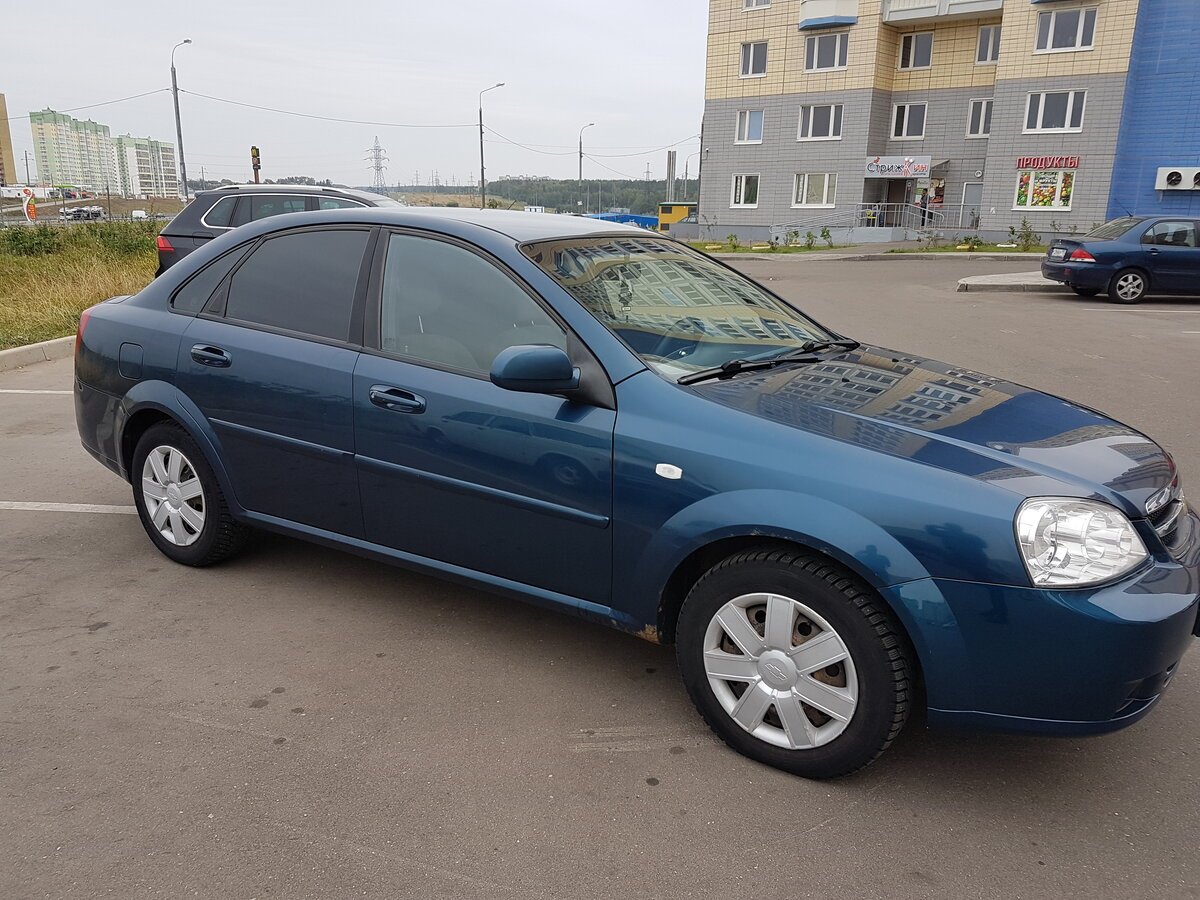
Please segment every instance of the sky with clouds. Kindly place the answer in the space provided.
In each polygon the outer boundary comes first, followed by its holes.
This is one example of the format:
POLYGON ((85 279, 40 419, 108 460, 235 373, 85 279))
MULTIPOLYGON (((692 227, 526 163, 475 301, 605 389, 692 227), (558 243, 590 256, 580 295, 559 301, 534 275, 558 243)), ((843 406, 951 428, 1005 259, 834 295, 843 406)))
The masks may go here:
MULTIPOLYGON (((249 179, 249 146, 261 147, 264 177, 305 174, 351 184, 370 184, 372 175, 365 157, 376 136, 388 152, 388 183, 410 183, 416 170, 425 182, 436 169, 443 184, 467 184, 478 175, 477 92, 499 81, 506 85, 484 97, 488 180, 508 175, 576 176, 579 127, 593 121, 585 136, 585 177, 644 177, 647 164, 658 179, 665 171, 665 145, 677 144, 681 174, 686 156, 697 150, 702 110, 707 3, 702 0, 558 0, 552 3, 482 0, 292 2, 208 0, 202 3, 55 0, 14 3, 5 15, 7 35, 0 58, 0 86, 12 117, 47 107, 63 110, 169 87, 171 45, 192 38, 175 52, 189 177, 249 179), (353 124, 295 117, 198 96, 323 116, 389 124, 353 124), (399 124, 468 126, 407 128, 399 124)), ((114 135, 124 133, 175 141, 171 94, 161 91, 141 98, 71 113, 109 125, 114 135)), ((9 122, 20 167, 22 150, 33 150, 27 118, 9 122)))

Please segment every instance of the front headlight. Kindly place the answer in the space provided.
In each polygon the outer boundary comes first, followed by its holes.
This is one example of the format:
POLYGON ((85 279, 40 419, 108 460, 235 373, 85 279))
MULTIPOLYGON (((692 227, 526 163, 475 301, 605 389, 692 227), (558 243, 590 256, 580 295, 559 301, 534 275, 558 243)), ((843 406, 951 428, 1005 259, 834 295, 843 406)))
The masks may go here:
POLYGON ((1133 569, 1148 557, 1146 548, 1128 518, 1112 506, 1094 501, 1065 498, 1031 498, 1022 504, 1016 515, 1015 530, 1022 556, 1032 582, 1036 586, 1082 586, 1111 580, 1133 569))

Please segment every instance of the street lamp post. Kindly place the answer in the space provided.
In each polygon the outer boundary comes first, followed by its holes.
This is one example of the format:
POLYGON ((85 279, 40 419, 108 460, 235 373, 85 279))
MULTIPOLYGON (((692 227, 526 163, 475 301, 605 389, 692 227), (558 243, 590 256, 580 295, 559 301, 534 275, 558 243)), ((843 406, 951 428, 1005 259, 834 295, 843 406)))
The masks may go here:
MULTIPOLYGON (((582 138, 584 130, 588 127, 592 127, 595 123, 588 123, 581 127, 579 134, 579 157, 578 182, 579 198, 583 199, 583 179, 582 175, 583 153, 583 145, 582 138)), ((584 209, 584 215, 588 214, 586 205, 584 209)))
POLYGON ((176 73, 174 61, 174 54, 176 49, 181 46, 192 43, 191 39, 185 39, 173 47, 171 53, 171 80, 177 136, 179 165, 184 197, 185 202, 189 196, 181 124, 176 73))
POLYGON ((696 151, 688 156, 685 161, 684 186, 684 201, 686 202, 688 198, 687 197, 689 177, 689 166, 691 158, 699 156, 701 151, 696 151))
POLYGON ((484 155, 484 132, 482 102, 482 98, 483 94, 498 88, 502 87, 506 84, 501 82, 483 90, 479 94, 479 104, 478 108, 479 118, 480 164, 480 185, 481 209, 486 207, 486 185, 484 155))

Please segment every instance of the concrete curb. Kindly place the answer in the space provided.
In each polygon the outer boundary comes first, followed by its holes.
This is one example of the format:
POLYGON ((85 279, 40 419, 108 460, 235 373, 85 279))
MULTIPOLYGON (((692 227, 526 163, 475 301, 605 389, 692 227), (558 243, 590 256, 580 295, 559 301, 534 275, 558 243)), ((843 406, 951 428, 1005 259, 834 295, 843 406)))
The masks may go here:
POLYGON ((1071 289, 1065 285, 1049 281, 1039 282, 1013 282, 1007 283, 978 281, 973 276, 958 281, 956 292, 991 292, 1072 293, 1071 289))
POLYGON ((18 368, 42 362, 66 358, 73 354, 74 335, 0 351, 0 372, 18 368))

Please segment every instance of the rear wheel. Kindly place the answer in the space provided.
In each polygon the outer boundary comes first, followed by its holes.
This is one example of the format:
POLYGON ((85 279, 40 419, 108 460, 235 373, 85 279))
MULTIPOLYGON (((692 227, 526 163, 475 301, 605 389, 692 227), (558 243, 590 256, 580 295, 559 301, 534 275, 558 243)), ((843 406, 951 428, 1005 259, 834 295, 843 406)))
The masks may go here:
POLYGON ((1087 288, 1072 286, 1072 290, 1078 295, 1084 297, 1095 297, 1101 292, 1101 288, 1087 288))
POLYGON ((1116 302, 1126 304, 1135 304, 1140 302, 1146 294, 1149 288, 1147 277, 1142 271, 1135 269, 1127 269, 1118 271, 1110 283, 1108 292, 1111 299, 1116 302))
POLYGON ((687 689, 705 720, 728 745, 751 758, 801 776, 821 779, 844 775, 872 762, 891 744, 907 720, 912 692, 911 653, 902 630, 880 598, 855 578, 823 558, 793 550, 760 550, 737 554, 717 565, 696 583, 681 608, 677 632, 677 658, 687 689))
POLYGON ((216 477, 196 442, 178 424, 162 423, 150 427, 139 441, 135 450, 131 472, 135 505, 144 528, 155 546, 172 560, 189 566, 206 566, 231 556, 242 548, 250 531, 232 518, 216 477))

